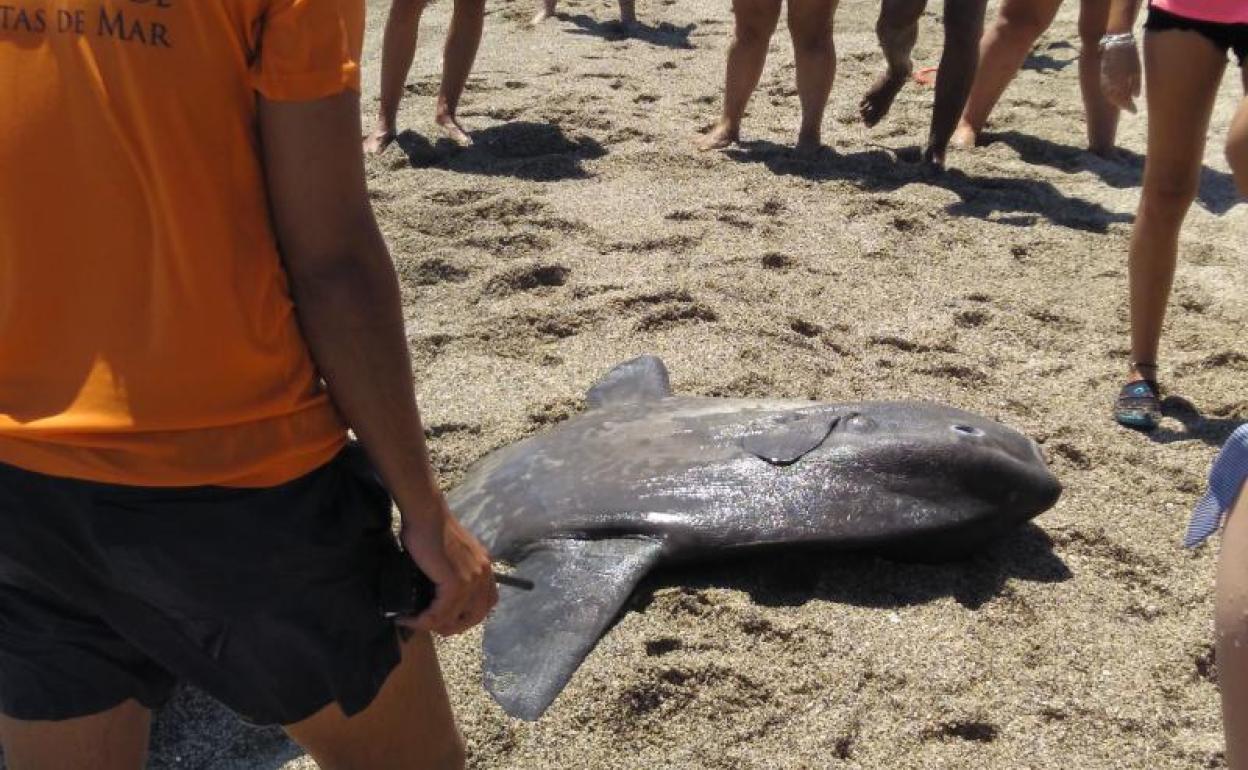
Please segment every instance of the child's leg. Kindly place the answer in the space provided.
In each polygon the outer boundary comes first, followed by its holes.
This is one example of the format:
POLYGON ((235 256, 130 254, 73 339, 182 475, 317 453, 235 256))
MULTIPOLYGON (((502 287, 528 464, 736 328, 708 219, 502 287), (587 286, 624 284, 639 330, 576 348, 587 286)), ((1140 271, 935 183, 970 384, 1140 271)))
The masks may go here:
POLYGON ((618 0, 621 24, 628 28, 636 24, 635 0, 618 0))
POLYGON ((883 0, 876 27, 877 37, 886 61, 886 67, 864 96, 859 105, 860 116, 868 127, 874 126, 888 113, 895 98, 911 74, 913 67, 911 53, 917 39, 919 19, 926 5, 926 0, 883 0))
POLYGON ((554 16, 557 8, 557 0, 543 0, 542 9, 532 18, 531 23, 536 24, 540 23, 554 16))
POLYGON ((444 51, 442 80, 438 96, 435 119, 448 138, 462 147, 472 146, 472 140, 457 120, 457 110, 477 53, 483 32, 485 0, 454 0, 453 11, 444 51))
MULTIPOLYGON (((1248 98, 1244 98, 1241 102, 1232 122, 1228 135, 1226 147, 1226 157, 1233 173, 1237 188, 1241 196, 1248 197, 1248 98)), ((1243 68, 1241 72, 1241 77, 1244 81, 1244 90, 1248 94, 1248 68, 1243 68)))
POLYGON ((701 150, 719 149, 729 146, 739 138, 740 125, 749 100, 761 77, 769 42, 779 17, 781 0, 734 0, 735 34, 728 53, 723 114, 715 127, 696 143, 701 150))
POLYGON ((1106 156, 1114 150, 1119 112, 1104 96, 1100 83, 1100 40, 1106 32, 1110 0, 1082 0, 1080 9, 1079 28, 1081 47, 1079 62, 1079 78, 1087 125, 1088 149, 1097 155, 1106 156))
MULTIPOLYGON (((1131 361, 1155 363, 1176 264, 1180 228, 1197 191, 1208 126, 1225 65, 1225 55, 1201 35, 1188 31, 1168 30, 1146 34, 1144 49, 1148 127, 1147 149, 1141 198, 1131 239, 1128 269, 1130 293, 1131 361)), ((1151 379, 1152 372, 1132 371, 1128 380, 1151 379)))
POLYGON ((426 0, 393 0, 385 29, 383 42, 379 114, 376 129, 364 139, 364 147, 367 152, 374 153, 385 149, 397 134, 397 114, 403 94, 405 85, 415 54, 419 22, 426 0))
POLYGON ((821 147, 821 129, 823 117, 835 76, 836 58, 833 37, 833 18, 837 4, 837 0, 788 0, 788 23, 794 48, 796 64, 796 82, 802 109, 802 120, 797 147, 803 150, 812 150, 821 147))
POLYGON ((965 105, 975 77, 978 64, 978 43, 982 35, 986 0, 946 0, 944 11, 944 48, 940 59, 928 145, 923 160, 937 167, 943 167, 948 144, 965 105))
POLYGON ((1060 5, 1060 0, 1004 0, 994 25, 984 35, 980 44, 980 62, 965 109, 953 138, 955 146, 970 147, 974 145, 990 114, 1009 84, 1014 79, 1038 38, 1052 22, 1060 5))
POLYGON ((1243 770, 1248 767, 1248 495, 1241 492, 1222 536, 1216 587, 1216 660, 1222 700, 1227 765, 1230 770, 1243 770))

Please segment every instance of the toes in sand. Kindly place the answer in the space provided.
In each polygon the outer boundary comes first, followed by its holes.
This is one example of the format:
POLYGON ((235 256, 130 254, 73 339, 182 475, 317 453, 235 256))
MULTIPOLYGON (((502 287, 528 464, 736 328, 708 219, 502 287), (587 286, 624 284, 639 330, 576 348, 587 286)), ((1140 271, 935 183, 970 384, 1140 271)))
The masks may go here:
POLYGON ((455 115, 443 114, 437 116, 435 120, 442 130, 445 136, 453 143, 462 148, 467 148, 473 146, 473 141, 469 135, 459 123, 455 115))
POLYGON ((377 129, 363 138, 363 149, 366 154, 378 154, 384 151, 396 138, 396 132, 391 129, 377 129))
POLYGON ((739 128, 731 125, 721 119, 708 133, 697 138, 694 145, 701 151, 708 151, 728 148, 739 140, 739 128))

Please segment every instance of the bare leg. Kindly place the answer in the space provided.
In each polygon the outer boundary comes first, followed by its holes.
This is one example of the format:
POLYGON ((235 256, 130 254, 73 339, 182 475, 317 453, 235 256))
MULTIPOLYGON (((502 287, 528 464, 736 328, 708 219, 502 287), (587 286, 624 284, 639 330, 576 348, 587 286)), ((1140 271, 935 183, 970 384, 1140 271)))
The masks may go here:
MULTIPOLYGON (((1179 230, 1197 190, 1206 137, 1219 83, 1225 68, 1225 57, 1198 33, 1172 30, 1146 34, 1144 48, 1148 126, 1147 152, 1142 193, 1130 245, 1129 270, 1132 362, 1156 362, 1163 322, 1175 271, 1179 230)), ((1132 371, 1129 380, 1151 379, 1152 372, 1132 371)))
POLYGON ((0 744, 4 746, 5 760, 10 770, 45 770, 53 767, 59 770, 141 770, 146 760, 151 712, 134 701, 128 702, 102 713, 86 717, 54 722, 26 722, 0 716, 0 744))
POLYGON ((1222 704, 1226 749, 1226 759, 1228 770, 1245 770, 1248 766, 1248 496, 1241 491, 1222 536, 1216 584, 1216 657, 1222 704))
MULTIPOLYGON (((1226 147, 1226 156, 1233 173, 1237 189, 1242 197, 1248 197, 1248 98, 1244 98, 1241 102, 1232 122, 1228 135, 1226 147)), ((1245 92, 1248 92, 1248 69, 1243 69, 1240 76, 1244 81, 1245 92)))
POLYGON ((543 8, 532 18, 531 23, 536 25, 555 15, 557 4, 557 0, 543 0, 543 8))
POLYGON ((1017 74, 1038 38, 1052 22, 1060 5, 1060 0, 1004 0, 997 19, 980 42, 980 63, 961 119, 952 139, 953 146, 964 148, 974 147, 990 114, 1009 84, 1017 74))
POLYGON ((425 5, 424 0, 393 0, 384 33, 382 60, 379 114, 376 129, 364 139, 364 150, 369 153, 376 153, 385 149, 397 135, 397 114, 403 94, 407 77, 414 59, 420 18, 425 5))
POLYGON ((897 95, 908 79, 913 69, 911 53, 917 40, 919 19, 926 5, 926 0, 883 0, 876 27, 877 37, 886 61, 886 67, 859 103, 859 113, 865 125, 871 128, 887 115, 897 95))
POLYGON ((438 96, 435 120, 449 139, 461 147, 471 146, 473 142, 456 118, 457 110, 477 53, 483 32, 485 0, 455 0, 444 52, 442 81, 438 96))
POLYGON ((635 0, 618 0, 621 24, 627 29, 636 25, 636 21, 635 0))
POLYGON ((946 0, 944 11, 944 48, 939 65, 939 73, 936 83, 934 105, 928 143, 924 156, 925 162, 937 167, 943 167, 949 141, 965 105, 975 77, 978 63, 978 43, 982 34, 986 5, 986 0, 946 0))
POLYGON ((797 148, 802 151, 809 152, 820 149, 822 121, 835 76, 836 58, 833 37, 833 18, 838 0, 788 0, 788 23, 795 53, 797 87, 802 108, 802 119, 797 148))
POLYGON ((1081 0, 1079 27, 1081 50, 1079 62, 1079 78, 1087 125, 1088 150, 1105 158, 1113 154, 1120 111, 1105 99, 1100 84, 1100 55, 1099 42, 1106 30, 1109 11, 1109 0, 1081 0))
POLYGON ((306 750, 323 770, 462 770, 465 760, 463 746, 454 719, 431 639, 424 633, 416 635, 404 645, 402 662, 391 675, 374 701, 366 710, 348 719, 335 703, 305 721, 286 727, 288 734, 306 750))
POLYGON ((778 21, 782 0, 734 0, 735 32, 728 54, 723 112, 715 127, 706 135, 698 139, 697 146, 702 150, 721 149, 729 146, 739 139, 740 125, 750 98, 760 79, 764 66, 769 42, 778 21))

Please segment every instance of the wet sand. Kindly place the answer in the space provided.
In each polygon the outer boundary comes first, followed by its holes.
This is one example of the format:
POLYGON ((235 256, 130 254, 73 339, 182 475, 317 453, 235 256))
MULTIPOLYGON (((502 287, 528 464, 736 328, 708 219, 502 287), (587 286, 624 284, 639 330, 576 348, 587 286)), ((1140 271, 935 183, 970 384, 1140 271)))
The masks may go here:
MULTIPOLYGON (((648 579, 545 718, 533 725, 507 719, 480 687, 479 632, 440 644, 446 672, 475 768, 1158 768, 1221 767, 1221 740, 1211 641, 1214 548, 1188 554, 1178 543, 1217 446, 1248 414, 1243 251, 1248 228, 1220 151, 1240 85, 1230 72, 1214 121, 1200 197, 1189 218, 1163 352, 1163 380, 1176 395, 1162 430, 1149 437, 1115 427, 1108 413, 1127 359, 1125 250, 1142 167, 1143 118, 1125 118, 1120 162, 1082 154, 1082 114, 1076 78, 1076 4, 1068 3, 997 111, 984 148, 950 154, 950 172, 934 177, 913 164, 930 115, 931 89, 910 83, 883 125, 868 131, 857 122, 856 104, 882 64, 873 36, 876 3, 841 8, 837 36, 840 68, 824 130, 831 150, 811 160, 791 153, 799 115, 783 21, 738 149, 696 154, 690 139, 716 118, 731 17, 727 3, 665 0, 638 8, 646 29, 626 40, 609 26, 615 4, 567 1, 559 19, 529 29, 536 3, 490 0, 486 40, 460 115, 478 144, 464 153, 439 140, 431 118, 449 2, 428 9, 398 145, 367 164, 373 198, 402 279, 416 374, 438 470, 450 486, 476 458, 580 411, 585 391, 610 365, 644 352, 663 356, 680 393, 821 399, 925 398, 985 413, 1036 437, 1067 490, 1055 510, 969 562, 943 566, 900 564, 869 556, 772 557, 661 573, 648 579)), ((313 766, 275 732, 246 730, 200 696, 186 694, 160 716, 153 768, 300 768, 313 766)), ((372 121, 384 3, 372 0, 364 112, 372 121)), ((917 64, 935 64, 939 37, 939 5, 924 18, 917 64)))

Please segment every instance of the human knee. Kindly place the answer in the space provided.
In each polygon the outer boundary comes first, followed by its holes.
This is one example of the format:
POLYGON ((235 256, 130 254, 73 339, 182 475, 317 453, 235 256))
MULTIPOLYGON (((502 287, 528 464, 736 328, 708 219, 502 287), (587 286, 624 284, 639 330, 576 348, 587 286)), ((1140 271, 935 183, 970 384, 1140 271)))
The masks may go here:
POLYGON ((816 30, 812 31, 806 30, 799 32, 793 31, 792 38, 795 54, 799 55, 812 56, 831 54, 833 47, 831 29, 816 30))
POLYGON ((743 18, 739 15, 734 36, 737 45, 749 47, 767 47, 775 27, 774 22, 769 23, 766 18, 743 18))
POLYGON ((1146 181, 1141 199, 1141 213, 1149 216, 1170 219, 1182 219, 1195 198, 1198 187, 1197 177, 1177 178, 1172 177, 1161 181, 1152 180, 1146 181))
POLYGON ((1030 9, 1003 10, 994 24, 994 31, 998 37, 1030 47, 1045 31, 1049 25, 1051 20, 1047 17, 1030 9))

